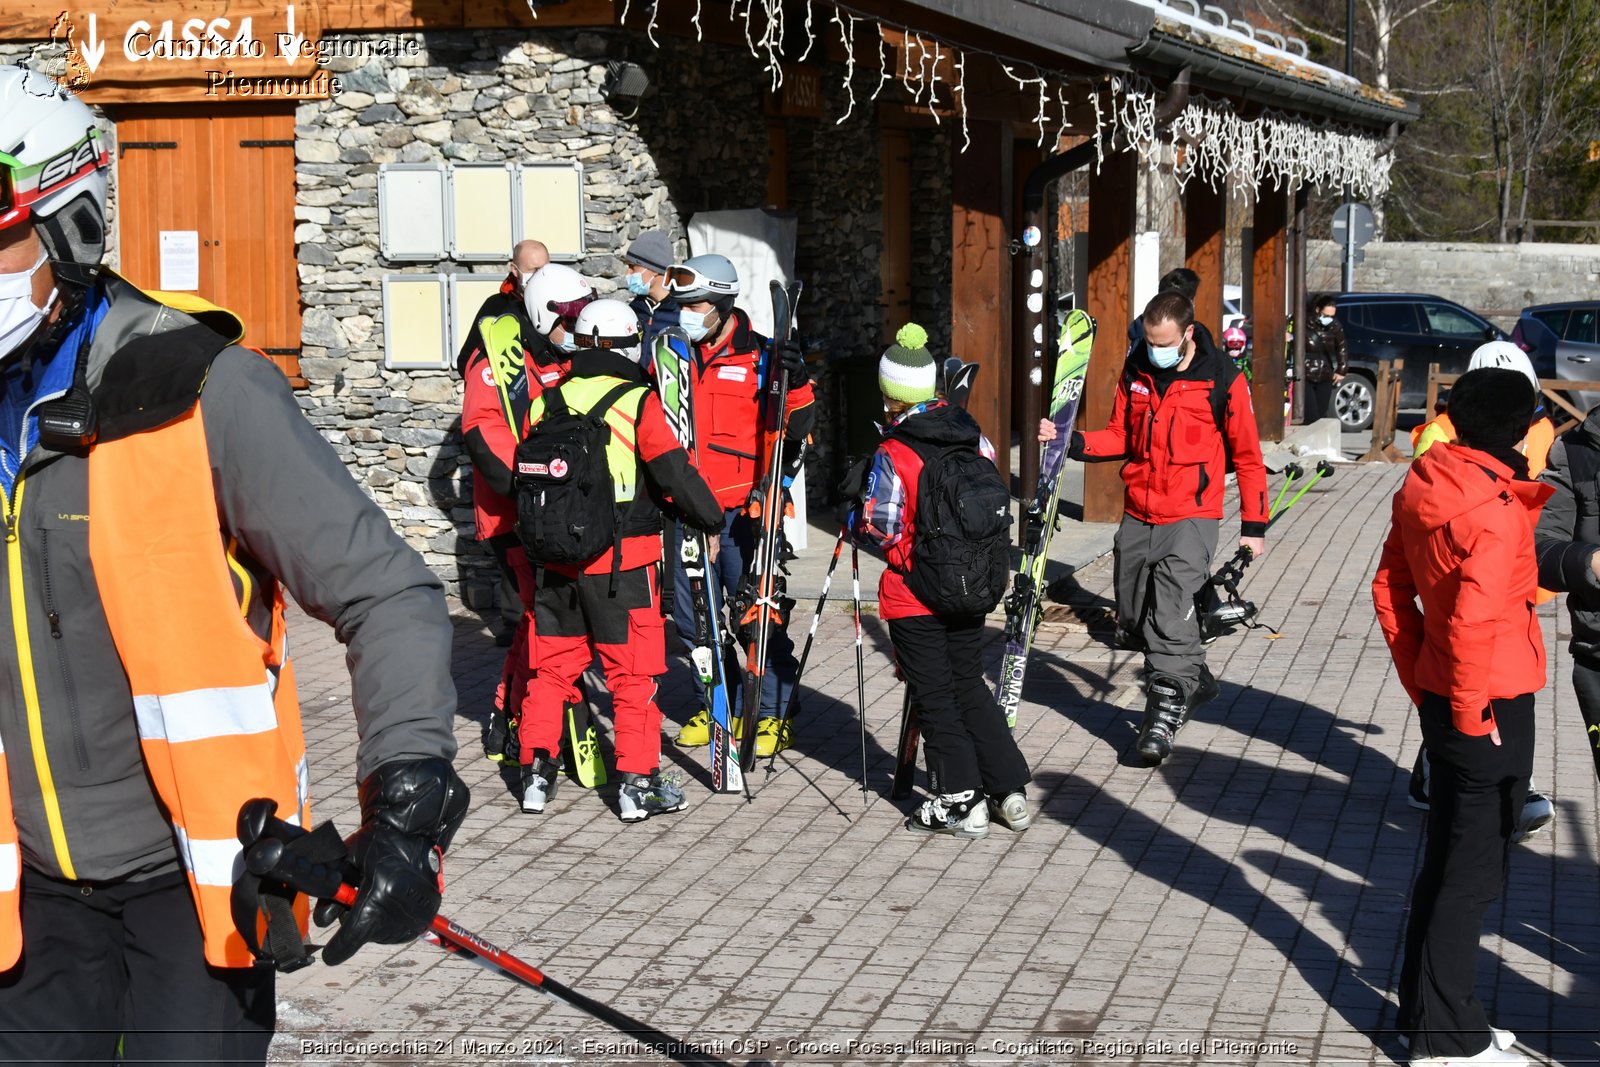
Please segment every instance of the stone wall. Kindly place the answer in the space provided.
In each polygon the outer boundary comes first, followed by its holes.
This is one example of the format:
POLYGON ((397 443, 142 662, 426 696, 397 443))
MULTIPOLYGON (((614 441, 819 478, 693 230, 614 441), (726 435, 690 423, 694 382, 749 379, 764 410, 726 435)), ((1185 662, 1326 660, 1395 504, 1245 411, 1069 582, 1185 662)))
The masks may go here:
MULTIPOLYGON (((1363 249, 1366 259, 1355 267, 1355 288, 1360 291, 1423 292, 1444 297, 1475 310, 1509 330, 1523 306, 1596 297, 1600 292, 1600 246, 1543 243, 1499 244, 1372 242, 1363 249)), ((1311 241, 1308 246, 1308 290, 1337 291, 1340 287, 1341 247, 1332 241, 1311 241)))
MULTIPOLYGON (((532 35, 494 31, 421 34, 421 54, 383 62, 333 61, 346 90, 333 99, 303 104, 297 111, 297 252, 304 304, 302 371, 310 386, 300 397, 307 414, 409 541, 452 587, 492 585, 493 561, 472 539, 471 477, 459 435, 460 383, 451 372, 395 372, 383 370, 381 279, 387 273, 455 273, 475 269, 449 261, 387 264, 378 256, 377 169, 384 162, 580 160, 585 168, 587 258, 575 265, 607 292, 622 275, 621 250, 643 229, 662 228, 685 255, 685 223, 696 211, 760 206, 766 199, 768 153, 761 67, 747 50, 663 37, 658 51, 629 34, 575 30, 532 35), (606 60, 624 54, 647 70, 653 87, 635 118, 622 118, 601 96, 606 60)), ((851 354, 875 349, 878 333, 878 166, 873 114, 863 109, 841 126, 832 121, 843 105, 829 98, 821 120, 790 120, 790 188, 798 219, 797 271, 807 285, 801 311, 806 332, 822 352, 851 354)), ((813 496, 829 491, 833 427, 824 422, 811 463, 813 496)))

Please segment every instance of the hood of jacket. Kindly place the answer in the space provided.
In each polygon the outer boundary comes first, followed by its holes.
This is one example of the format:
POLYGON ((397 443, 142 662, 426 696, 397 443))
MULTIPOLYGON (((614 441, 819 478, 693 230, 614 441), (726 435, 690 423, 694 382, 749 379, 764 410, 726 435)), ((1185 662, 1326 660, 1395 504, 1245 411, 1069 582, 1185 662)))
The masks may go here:
POLYGON ((1484 504, 1502 497, 1519 500, 1528 510, 1536 510, 1555 492, 1551 486, 1515 479, 1510 468, 1487 453, 1458 444, 1441 442, 1415 460, 1399 494, 1404 510, 1421 529, 1432 531, 1484 504))
POLYGON ((956 445, 978 445, 981 439, 981 428, 968 411, 941 401, 935 406, 910 413, 892 428, 891 434, 940 447, 956 445))

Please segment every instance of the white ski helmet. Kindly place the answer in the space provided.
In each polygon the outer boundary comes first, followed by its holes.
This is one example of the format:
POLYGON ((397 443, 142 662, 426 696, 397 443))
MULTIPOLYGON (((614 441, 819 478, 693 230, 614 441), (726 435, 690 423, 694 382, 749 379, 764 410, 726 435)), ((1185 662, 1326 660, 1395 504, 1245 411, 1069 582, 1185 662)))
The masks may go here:
POLYGON ((584 306, 594 299, 593 287, 573 268, 564 264, 550 263, 536 271, 524 285, 525 306, 536 331, 547 338, 561 318, 576 319, 584 306))
POLYGON ((603 298, 591 301, 579 312, 573 332, 575 342, 579 348, 596 348, 613 350, 637 362, 640 354, 639 350, 641 334, 637 314, 630 305, 620 300, 603 298))
POLYGON ((711 302, 720 306, 724 298, 730 303, 740 292, 738 275, 731 261, 719 254, 705 254, 691 258, 682 264, 673 265, 668 272, 669 289, 679 303, 711 302))
POLYGON ((0 230, 33 222, 52 261, 96 265, 104 254, 107 189, 110 159, 105 140, 90 108, 50 76, 18 66, 0 65, 0 230))
POLYGON ((1528 378, 1537 395, 1540 389, 1537 376, 1527 354, 1514 343, 1496 340, 1488 342, 1478 347, 1471 356, 1468 365, 1468 371, 1486 368, 1500 368, 1518 371, 1528 378))

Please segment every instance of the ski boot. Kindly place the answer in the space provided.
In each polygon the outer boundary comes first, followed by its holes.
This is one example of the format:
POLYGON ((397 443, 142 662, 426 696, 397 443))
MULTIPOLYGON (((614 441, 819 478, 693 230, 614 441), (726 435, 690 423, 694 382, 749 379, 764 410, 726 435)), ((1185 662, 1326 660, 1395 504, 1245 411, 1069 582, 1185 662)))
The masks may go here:
POLYGON ((1151 674, 1144 720, 1137 741, 1137 750, 1148 765, 1159 765, 1170 755, 1175 737, 1185 718, 1187 707, 1184 691, 1178 680, 1169 675, 1151 674))
POLYGON ((618 795, 620 819, 625 822, 642 821, 654 815, 679 811, 686 807, 686 799, 681 789, 676 783, 664 779, 657 770, 648 775, 633 773, 624 773, 618 795))
POLYGON ((990 797, 987 802, 990 823, 1000 825, 1016 833, 1021 833, 1030 827, 1032 818, 1027 806, 1025 795, 1020 789, 999 799, 990 797))
POLYGON ((981 793, 976 790, 967 790, 959 793, 934 795, 920 805, 906 821, 906 829, 918 832, 952 835, 973 839, 986 837, 989 831, 990 819, 988 807, 981 793))
POLYGON ((767 758, 790 747, 792 724, 772 716, 766 716, 759 719, 757 725, 755 751, 756 757, 767 758))
MULTIPOLYGON (((702 707, 680 730, 674 741, 679 747, 700 747, 710 744, 712 722, 710 712, 702 707)), ((736 714, 732 718, 732 732, 735 739, 742 737, 742 718, 736 714)))
POLYGON ((544 750, 535 750, 533 764, 522 765, 521 774, 522 795, 520 805, 523 813, 540 814, 544 812, 547 802, 552 799, 556 790, 559 766, 544 750))

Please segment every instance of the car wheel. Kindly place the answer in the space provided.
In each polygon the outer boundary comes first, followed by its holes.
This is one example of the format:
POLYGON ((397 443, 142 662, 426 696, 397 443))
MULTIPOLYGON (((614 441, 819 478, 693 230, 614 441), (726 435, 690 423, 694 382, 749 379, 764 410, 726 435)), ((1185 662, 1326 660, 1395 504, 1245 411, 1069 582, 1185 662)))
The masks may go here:
POLYGON ((1356 432, 1368 429, 1372 424, 1375 408, 1375 392, 1373 382, 1358 373, 1350 373, 1336 386, 1333 403, 1335 412, 1345 432, 1356 432))

